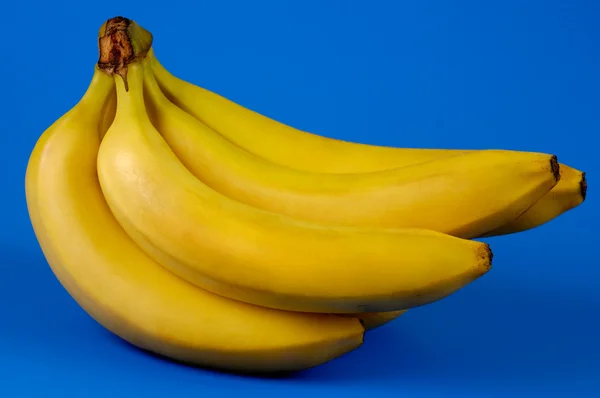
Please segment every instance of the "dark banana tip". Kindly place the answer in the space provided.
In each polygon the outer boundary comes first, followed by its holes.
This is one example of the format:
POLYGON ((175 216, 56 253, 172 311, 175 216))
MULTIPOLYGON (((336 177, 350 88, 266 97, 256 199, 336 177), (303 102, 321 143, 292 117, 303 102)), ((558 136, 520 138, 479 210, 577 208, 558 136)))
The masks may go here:
POLYGON ((483 243, 479 248, 477 252, 478 257, 483 270, 482 274, 487 273, 492 267, 493 253, 489 244, 483 243))
POLYGON ((579 184, 580 186, 580 192, 583 200, 585 201, 587 193, 587 185, 586 174, 587 173, 583 172, 582 173, 581 179, 579 184))
POLYGON ((560 180, 560 166, 556 155, 552 155, 550 159, 550 163, 551 171, 552 172, 554 177, 557 182, 560 180))

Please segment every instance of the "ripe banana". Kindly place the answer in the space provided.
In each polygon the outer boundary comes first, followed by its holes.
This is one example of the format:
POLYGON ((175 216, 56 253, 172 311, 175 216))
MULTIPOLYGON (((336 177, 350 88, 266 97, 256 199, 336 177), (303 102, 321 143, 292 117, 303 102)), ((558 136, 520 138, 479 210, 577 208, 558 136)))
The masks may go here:
MULTIPOLYGON (((262 115, 210 91, 173 76, 160 64, 152 49, 147 57, 152 60, 151 66, 161 89, 170 101, 193 116, 236 145, 267 160, 293 169, 321 173, 351 173, 379 171, 408 166, 442 159, 461 154, 469 154, 473 150, 457 150, 402 148, 369 145, 333 139, 299 130, 262 115)), ((563 179, 553 188, 559 192, 548 196, 545 200, 536 203, 516 220, 509 220, 506 224, 492 232, 487 230, 485 236, 491 236, 517 232, 537 227, 580 204, 585 198, 585 193, 578 186, 585 186, 585 174, 562 164, 561 168, 569 169, 569 176, 578 181, 563 179)), ((257 203, 261 198, 253 198, 257 203)))
POLYGON ((298 311, 338 313, 356 313, 400 310, 426 304, 449 295, 487 272, 491 266, 491 252, 487 244, 458 238, 433 231, 413 229, 395 230, 348 228, 311 224, 259 209, 236 201, 211 189, 186 169, 150 122, 144 103, 142 63, 134 62, 129 67, 127 75, 128 91, 121 77, 115 76, 118 100, 115 119, 101 143, 97 164, 100 183, 106 199, 114 215, 130 236, 156 260, 179 276, 212 292, 241 301, 273 308, 298 311))
POLYGON ((30 157, 26 178, 27 205, 36 236, 53 271, 64 287, 83 309, 104 327, 136 346, 184 362, 237 371, 264 372, 297 370, 319 365, 360 346, 363 338, 363 328, 356 319, 323 314, 297 313, 269 309, 235 301, 207 292, 177 277, 148 257, 127 235, 113 217, 102 195, 97 176, 96 157, 99 149, 104 101, 114 88, 113 78, 96 70, 89 88, 79 103, 50 127, 39 139, 30 157))
POLYGON ((402 168, 370 173, 336 174, 303 172, 273 163, 240 148, 173 104, 163 95, 150 70, 147 66, 144 79, 146 104, 152 123, 184 165, 198 178, 213 189, 238 201, 260 208, 306 221, 331 225, 390 228, 404 227, 425 228, 464 238, 473 238, 502 226, 518 217, 551 190, 557 181, 558 165, 554 157, 546 154, 504 151, 475 151, 468 154, 449 157, 402 168))

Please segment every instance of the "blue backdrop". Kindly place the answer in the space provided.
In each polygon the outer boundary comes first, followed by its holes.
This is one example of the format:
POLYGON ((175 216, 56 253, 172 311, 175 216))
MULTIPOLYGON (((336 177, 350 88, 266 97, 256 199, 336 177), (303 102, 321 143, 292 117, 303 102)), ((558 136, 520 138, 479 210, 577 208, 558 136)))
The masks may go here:
POLYGON ((27 1, 2 2, 0 32, 2 90, 0 166, 3 171, 0 242, 3 274, 0 278, 0 396, 8 398, 49 397, 128 397, 215 396, 230 393, 288 396, 384 396, 453 397, 522 395, 600 397, 600 265, 597 232, 599 209, 596 193, 600 122, 600 2, 591 0, 465 1, 242 0, 141 2, 27 1), (141 352, 109 334, 82 311, 57 282, 42 255, 28 219, 24 194, 24 174, 29 154, 41 132, 77 102, 87 86, 97 57, 96 36, 102 21, 117 14, 132 18, 154 33, 157 56, 172 73, 216 91, 247 106, 302 129, 348 140, 402 146, 463 148, 502 148, 556 153, 560 161, 588 172, 589 196, 585 204, 542 227, 522 234, 489 239, 495 252, 494 268, 486 276, 445 300, 413 311, 367 336, 364 346, 349 355, 289 379, 272 379, 235 376, 186 367, 141 352))

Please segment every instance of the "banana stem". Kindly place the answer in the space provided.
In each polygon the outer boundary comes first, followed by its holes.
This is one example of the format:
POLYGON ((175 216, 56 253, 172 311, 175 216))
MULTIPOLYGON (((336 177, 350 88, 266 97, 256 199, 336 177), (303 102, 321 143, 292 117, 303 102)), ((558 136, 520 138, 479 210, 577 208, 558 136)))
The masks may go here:
POLYGON ((153 37, 151 33, 143 28, 132 20, 120 16, 109 19, 105 22, 100 30, 99 45, 99 59, 97 63, 99 69, 111 76, 115 74, 120 76, 123 80, 125 87, 125 91, 129 90, 127 75, 128 65, 134 62, 137 62, 145 58, 152 45, 153 37))

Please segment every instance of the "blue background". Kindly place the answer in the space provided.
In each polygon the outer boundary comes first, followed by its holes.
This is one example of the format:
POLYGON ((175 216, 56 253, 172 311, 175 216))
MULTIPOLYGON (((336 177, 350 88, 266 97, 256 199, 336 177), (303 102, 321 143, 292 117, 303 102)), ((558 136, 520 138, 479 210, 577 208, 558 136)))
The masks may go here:
POLYGON ((228 393, 294 396, 367 396, 454 397, 485 396, 600 396, 600 267, 597 230, 599 209, 596 194, 600 122, 600 1, 351 1, 347 0, 259 1, 168 1, 162 2, 11 1, 0 6, 0 43, 2 87, 0 166, 3 171, 0 242, 3 274, 0 280, 0 397, 91 397, 216 396, 228 393), (348 140, 402 146, 464 148, 503 148, 557 153, 560 161, 588 172, 589 196, 585 204, 542 227, 522 234, 489 239, 495 252, 494 269, 485 276, 446 300, 411 311, 391 324, 369 334, 362 348, 331 363, 286 379, 259 379, 189 368, 141 352, 109 334, 82 311, 57 282, 42 255, 29 222, 24 198, 24 174, 29 154, 41 132, 78 101, 88 84, 96 57, 96 33, 104 20, 117 14, 132 18, 154 33, 157 56, 172 73, 220 93, 244 105, 302 129, 348 140))

